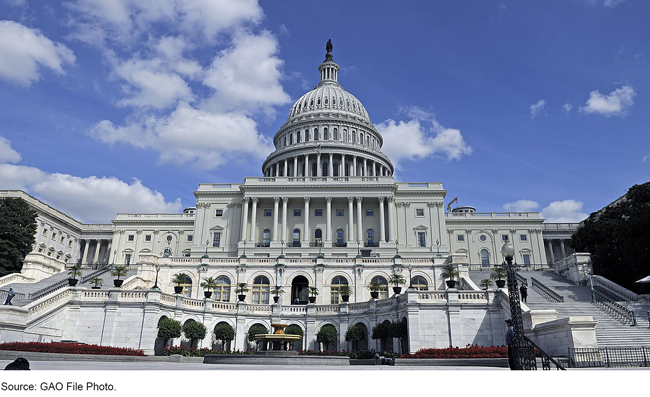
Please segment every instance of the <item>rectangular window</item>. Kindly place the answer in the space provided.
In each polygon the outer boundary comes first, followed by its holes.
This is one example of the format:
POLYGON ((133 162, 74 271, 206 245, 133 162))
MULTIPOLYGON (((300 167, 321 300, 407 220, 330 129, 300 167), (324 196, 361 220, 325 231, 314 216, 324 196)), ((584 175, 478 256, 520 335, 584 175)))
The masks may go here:
POLYGON ((294 209, 294 217, 300 217, 301 215, 301 209, 294 209))
POLYGON ((315 209, 315 216, 320 217, 322 216, 322 209, 315 209))
POLYGON ((374 216, 374 211, 371 209, 366 209, 366 216, 374 216))
POLYGON ((272 210, 270 209, 264 209, 264 216, 267 217, 271 217, 272 215, 272 210))
POLYGON ((416 209, 416 217, 424 217, 424 209, 416 209))
POLYGON ((342 209, 336 209, 336 216, 344 216, 344 210, 342 209))
POLYGON ((146 235, 145 237, 145 241, 148 242, 152 241, 151 240, 151 235, 146 235))
POLYGON ((219 209, 218 208, 215 212, 215 216, 220 217, 223 215, 223 210, 219 209))
POLYGON ((128 235, 128 241, 134 241, 134 235, 128 235))
POLYGON ((530 255, 528 254, 523 254, 523 260, 525 265, 530 265, 530 255))
POLYGON ((457 236, 457 241, 460 242, 464 242, 465 240, 465 236, 462 234, 458 235, 457 236))
POLYGON ((220 246, 221 232, 215 232, 213 235, 213 247, 218 247, 220 246))
POLYGON ((502 236, 502 241, 504 241, 504 242, 509 240, 509 239, 508 235, 502 235, 501 238, 502 236))
POLYGON ((42 236, 43 234, 43 236, 47 236, 48 232, 48 229, 44 229, 43 232, 42 236))
POLYGON ((55 241, 56 239, 57 233, 53 233, 51 237, 51 239, 55 241))
POLYGON ((192 242, 193 240, 193 235, 187 235, 187 240, 188 242, 192 242))
POLYGON ((62 236, 60 242, 62 244, 66 243, 65 242, 65 237, 62 236))
POLYGON ((72 241, 71 239, 68 243, 68 246, 71 247, 72 247, 72 241))
POLYGON ((131 258, 131 254, 126 254, 125 257, 125 264, 128 265, 130 264, 131 258))
POLYGON ((426 247, 426 233, 424 232, 419 232, 417 233, 418 237, 418 246, 421 247, 426 247))
POLYGON ((527 235, 520 235, 520 241, 522 242, 526 242, 527 240, 527 235))

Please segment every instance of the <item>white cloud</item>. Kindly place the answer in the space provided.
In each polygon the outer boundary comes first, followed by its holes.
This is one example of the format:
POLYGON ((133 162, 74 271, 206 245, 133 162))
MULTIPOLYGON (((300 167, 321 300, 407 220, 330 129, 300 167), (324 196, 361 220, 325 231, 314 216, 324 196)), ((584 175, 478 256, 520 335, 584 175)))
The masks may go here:
POLYGON ((583 212, 583 203, 575 200, 566 200, 562 201, 556 201, 552 202, 542 210, 542 216, 547 223, 577 223, 588 217, 588 214, 583 212))
POLYGON ((20 162, 21 158, 20 154, 11 148, 11 142, 3 137, 0 136, 0 164, 7 163, 15 163, 20 162))
POLYGON ((538 208, 539 204, 537 202, 529 200, 519 200, 514 202, 505 204, 503 207, 506 211, 521 212, 525 212, 532 211, 538 208))
POLYGON ((119 142, 127 143, 136 147, 153 149, 160 153, 160 162, 172 162, 177 164, 192 163, 196 168, 209 169, 234 161, 247 161, 251 158, 262 159, 273 150, 270 140, 257 132, 255 121, 243 114, 234 112, 219 114, 196 109, 185 103, 181 103, 172 114, 167 117, 158 118, 150 116, 140 121, 132 121, 121 127, 117 127, 109 121, 105 120, 91 127, 90 135, 108 144, 119 142))
POLYGON ((568 114, 572 109, 573 105, 569 103, 565 103, 567 104, 563 105, 563 110, 568 114))
POLYGON ((284 23, 279 26, 279 30, 280 34, 287 36, 290 36, 290 32, 284 23))
POLYGON ((540 100, 536 103, 530 106, 530 114, 531 118, 536 118, 545 108, 546 102, 547 101, 543 99, 541 100, 540 100))
POLYGON ((472 154, 472 148, 467 145, 458 129, 445 128, 439 124, 431 114, 417 107, 413 107, 405 110, 412 120, 406 122, 389 119, 375 126, 384 138, 383 152, 393 161, 397 169, 401 160, 421 160, 431 156, 439 156, 451 160, 458 160, 464 155, 472 154), (421 123, 430 123, 431 127, 427 128, 421 123))
POLYGON ((604 6, 611 7, 613 8, 614 7, 626 1, 627 0, 605 0, 604 2, 604 6))
MULTIPOLYGON (((1 163, 0 168, 0 187, 7 190, 22 190, 31 194, 65 213, 82 222, 103 223, 109 223, 118 212, 152 213, 150 212, 177 213, 182 209, 180 198, 173 202, 167 202, 163 195, 144 186, 138 179, 129 184, 113 177, 106 177, 100 178, 93 176, 85 178, 56 173, 50 174, 33 167, 1 163)), ((0 147, 10 142, 0 136, 0 147)), ((20 157, 19 153, 13 152, 16 156, 20 157)))
POLYGON ((648 160, 650 159, 650 154, 645 156, 644 155, 642 162, 644 162, 644 163, 648 160))
POLYGON ((290 97, 284 91, 280 83, 281 76, 280 69, 283 63, 276 55, 278 48, 277 40, 268 32, 263 32, 259 35, 239 34, 235 36, 232 47, 220 52, 215 58, 207 71, 203 83, 215 90, 214 96, 205 102, 204 107, 217 111, 241 111, 249 114, 261 110, 268 114, 273 112, 272 106, 290 103, 290 97))
POLYGON ((61 75, 65 74, 64 64, 74 64, 76 59, 72 51, 63 44, 52 41, 36 30, 12 21, 0 21, 0 78, 27 86, 34 82, 39 80, 39 68, 46 67, 61 75))
POLYGON ((586 103, 586 106, 580 108, 580 112, 589 113, 587 114, 596 113, 601 114, 608 117, 613 116, 625 115, 627 109, 633 105, 633 99, 636 95, 635 91, 630 85, 626 85, 612 92, 607 96, 600 94, 598 90, 592 91, 589 98, 586 103))

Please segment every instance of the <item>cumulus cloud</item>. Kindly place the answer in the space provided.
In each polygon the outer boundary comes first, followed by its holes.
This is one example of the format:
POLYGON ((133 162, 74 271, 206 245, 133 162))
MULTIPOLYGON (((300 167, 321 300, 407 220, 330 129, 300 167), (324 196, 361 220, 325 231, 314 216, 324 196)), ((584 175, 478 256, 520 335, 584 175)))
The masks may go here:
POLYGON ((585 106, 581 107, 580 111, 588 114, 595 113, 603 115, 607 117, 614 116, 623 116, 629 108, 634 104, 633 99, 636 95, 634 88, 628 85, 622 87, 617 89, 606 96, 602 94, 597 90, 591 92, 585 106))
POLYGON ((63 65, 68 64, 74 65, 76 59, 72 50, 60 43, 54 42, 46 37, 37 30, 29 28, 21 24, 11 21, 0 21, 0 78, 12 82, 27 86, 40 79, 39 69, 43 67, 48 68, 60 75, 66 74, 63 65))
POLYGON ((626 1, 627 0, 605 0, 604 2, 604 6, 606 6, 612 8, 626 1))
POLYGON ((160 153, 159 162, 170 162, 178 164, 191 163, 196 167, 202 169, 211 169, 229 162, 252 158, 261 159, 273 150, 270 140, 257 132, 255 121, 243 114, 234 112, 222 114, 209 112, 196 109, 185 103, 181 103, 168 117, 149 116, 143 120, 133 121, 118 127, 108 120, 104 120, 91 128, 90 135, 101 141, 110 144, 118 142, 127 143, 136 147, 152 149, 160 153))
POLYGON ((520 200, 506 204, 502 207, 507 211, 520 212, 525 212, 532 211, 538 208, 540 206, 537 202, 530 200, 520 200))
POLYGON ((12 149, 10 141, 0 136, 0 164, 7 163, 16 163, 20 161, 21 157, 19 153, 12 149))
POLYGON ((569 103, 567 103, 562 107, 564 111, 568 114, 572 109, 573 105, 569 103))
POLYGON ((146 187, 138 180, 134 179, 130 184, 113 177, 76 177, 71 175, 56 173, 48 173, 33 167, 21 165, 6 164, 7 160, 20 161, 20 155, 9 147, 11 142, 0 136, 0 186, 7 190, 22 190, 31 194, 65 213, 82 222, 103 223, 110 223, 118 212, 143 212, 177 213, 183 208, 179 197, 173 202, 166 201, 163 195, 146 187), (10 156, 1 156, 7 146, 11 151, 10 156))
POLYGON ((384 138, 383 152, 394 162, 395 167, 399 167, 399 160, 421 160, 431 156, 437 156, 452 160, 459 160, 464 155, 472 154, 472 149, 465 141, 459 130, 444 127, 437 122, 433 115, 417 107, 413 107, 404 110, 412 120, 406 121, 396 121, 389 119, 375 126, 384 138))
POLYGON ((540 113, 544 111, 546 103, 546 100, 542 99, 543 100, 540 100, 536 103, 530 106, 530 114, 531 118, 536 118, 540 113))
POLYGON ((552 202, 542 210, 542 216, 547 223, 577 223, 588 217, 588 214, 583 212, 583 203, 575 200, 566 200, 562 201, 556 201, 552 202))

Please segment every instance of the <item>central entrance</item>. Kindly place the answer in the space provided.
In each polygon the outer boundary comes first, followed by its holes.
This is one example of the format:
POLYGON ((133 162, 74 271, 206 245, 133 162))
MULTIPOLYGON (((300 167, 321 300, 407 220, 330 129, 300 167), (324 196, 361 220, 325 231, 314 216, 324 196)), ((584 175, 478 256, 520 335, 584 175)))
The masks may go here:
POLYGON ((302 276, 298 276, 293 279, 292 283, 291 292, 291 304, 308 304, 308 291, 309 283, 306 277, 302 276))

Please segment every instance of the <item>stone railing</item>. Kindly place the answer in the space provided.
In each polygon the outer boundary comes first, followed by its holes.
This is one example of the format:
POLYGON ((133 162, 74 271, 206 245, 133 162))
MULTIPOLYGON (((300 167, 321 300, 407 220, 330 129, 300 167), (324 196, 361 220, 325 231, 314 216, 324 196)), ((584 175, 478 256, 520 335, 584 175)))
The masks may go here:
POLYGON ((330 313, 337 313, 341 310, 339 305, 320 305, 315 307, 315 310, 317 314, 330 313))
POLYGON ((270 305, 262 305, 254 304, 256 305, 250 304, 247 305, 247 310, 251 312, 272 312, 272 306, 270 305))
POLYGON ((636 301, 640 299, 639 295, 611 281, 601 276, 595 275, 592 278, 592 282, 594 287, 599 286, 605 289, 630 301, 636 301))
POLYGON ((590 255, 589 253, 574 253, 569 256, 555 263, 555 272, 563 276, 577 284, 583 285, 587 285, 588 280, 590 275, 593 274, 593 270, 590 255))
POLYGON ((33 302, 25 307, 28 312, 28 316, 27 321, 29 322, 32 318, 40 316, 45 312, 62 305, 68 302, 73 295, 73 288, 67 288, 67 289, 59 291, 55 295, 33 302))
POLYGON ((351 311, 359 311, 366 310, 370 309, 370 305, 369 302, 361 302, 357 303, 352 303, 348 305, 348 310, 351 311))
POLYGON ((2 277, 0 277, 0 286, 1 286, 12 283, 30 283, 34 281, 36 279, 30 278, 25 276, 20 273, 13 273, 2 277))
POLYGON ((210 308, 216 311, 226 311, 231 312, 236 311, 237 307, 235 303, 219 302, 212 302, 210 308))
POLYGON ((307 309, 306 306, 299 306, 294 305, 290 306, 283 306, 283 312, 282 310, 283 315, 303 315, 307 313, 307 309))

